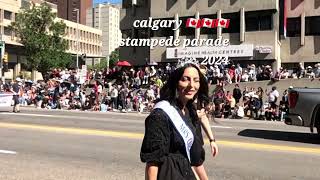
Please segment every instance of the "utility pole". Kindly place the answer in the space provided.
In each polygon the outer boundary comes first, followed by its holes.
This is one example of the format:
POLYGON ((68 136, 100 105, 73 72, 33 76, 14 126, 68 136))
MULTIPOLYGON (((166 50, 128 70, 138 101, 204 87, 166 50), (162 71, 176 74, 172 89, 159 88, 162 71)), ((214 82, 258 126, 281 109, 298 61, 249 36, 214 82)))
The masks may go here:
POLYGON ((77 48, 76 52, 77 50, 76 55, 76 67, 79 68, 79 15, 80 17, 79 13, 79 9, 75 9, 73 10, 77 12, 77 30, 76 34, 77 42, 77 48))
POLYGON ((2 31, 0 31, 0 41, 1 39, 0 44, 0 74, 1 80, 2 82, 4 78, 3 73, 3 57, 5 50, 5 41, 2 41, 2 31))

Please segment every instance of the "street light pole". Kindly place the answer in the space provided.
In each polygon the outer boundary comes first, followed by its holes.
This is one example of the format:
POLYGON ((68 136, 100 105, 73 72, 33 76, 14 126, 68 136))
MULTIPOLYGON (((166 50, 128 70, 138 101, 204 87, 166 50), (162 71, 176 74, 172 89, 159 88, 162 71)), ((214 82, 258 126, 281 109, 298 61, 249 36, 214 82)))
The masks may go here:
POLYGON ((77 30, 76 34, 77 42, 77 48, 76 52, 77 50, 76 55, 76 66, 78 70, 79 66, 79 9, 75 9, 73 10, 77 12, 77 30))
MULTIPOLYGON (((3 75, 3 62, 2 55, 3 57, 2 51, 2 47, 0 50, 0 77, 3 84, 3 78, 4 80, 3 75)), ((3 39, 2 35, 2 31, 0 28, 0 40, 2 44, 2 37, 3 39)))

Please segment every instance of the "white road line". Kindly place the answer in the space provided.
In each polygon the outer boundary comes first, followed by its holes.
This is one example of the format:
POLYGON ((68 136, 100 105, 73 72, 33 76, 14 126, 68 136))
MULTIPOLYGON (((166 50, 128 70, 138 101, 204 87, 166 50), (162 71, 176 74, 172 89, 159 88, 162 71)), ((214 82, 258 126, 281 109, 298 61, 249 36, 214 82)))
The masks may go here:
POLYGON ((226 126, 212 126, 210 127, 217 128, 228 129, 232 129, 232 127, 226 126))
MULTIPOLYGON (((10 113, 2 112, 4 113, 0 113, 0 115, 4 115, 21 116, 29 116, 40 117, 55 118, 55 120, 59 120, 56 118, 71 119, 86 120, 90 120, 90 117, 86 116, 80 116, 62 115, 54 115, 36 114, 18 113, 10 113)), ((120 118, 111 118, 106 116, 107 117, 95 117, 92 119, 96 121, 111 122, 122 122, 127 123, 125 122, 133 123, 144 124, 144 121, 142 120, 131 120, 120 118)), ((143 119, 145 119, 144 116, 143 119)))
POLYGON ((31 116, 46 117, 52 117, 55 115, 50 115, 38 114, 34 114, 20 113, 10 113, 2 112, 4 113, 0 113, 0 114, 9 115, 24 116, 31 116))
POLYGON ((17 154, 17 152, 13 151, 4 150, 0 150, 0 153, 5 154, 17 154))

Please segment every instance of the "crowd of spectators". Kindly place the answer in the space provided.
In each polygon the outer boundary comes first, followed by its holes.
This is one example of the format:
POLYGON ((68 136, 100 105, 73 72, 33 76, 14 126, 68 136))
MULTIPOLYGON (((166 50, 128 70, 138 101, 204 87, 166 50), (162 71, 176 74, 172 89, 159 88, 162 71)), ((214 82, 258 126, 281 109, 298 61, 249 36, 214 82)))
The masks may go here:
POLYGON ((289 70, 285 68, 280 67, 275 73, 270 65, 263 65, 256 67, 255 64, 248 65, 244 68, 239 64, 234 65, 234 64, 227 66, 220 65, 209 66, 207 73, 207 78, 211 84, 219 84, 219 82, 223 82, 227 84, 243 82, 255 81, 270 80, 277 81, 281 79, 296 78, 294 79, 305 78, 312 78, 312 79, 320 77, 320 63, 316 64, 314 67, 308 66, 305 68, 301 62, 298 67, 294 69, 289 70))
POLYGON ((276 87, 272 87, 272 89, 268 91, 263 89, 260 87, 256 88, 258 89, 246 87, 242 90, 240 89, 238 84, 235 84, 235 87, 232 92, 223 90, 223 86, 217 86, 213 94, 212 99, 212 112, 215 117, 220 118, 230 118, 241 119, 247 117, 254 119, 265 120, 283 120, 284 116, 288 111, 288 93, 286 89, 283 93, 281 99, 276 87), (263 97, 266 96, 266 98, 263 97))
MULTIPOLYGON (((102 71, 96 70, 88 70, 84 76, 81 71, 65 69, 54 69, 46 74, 43 81, 33 82, 22 77, 17 79, 21 89, 19 94, 20 104, 25 105, 33 105, 38 108, 95 111, 119 111, 126 112, 131 111, 144 112, 152 109, 154 100, 159 97, 160 89, 165 81, 168 74, 172 72, 175 68, 174 64, 167 63, 163 66, 131 67, 116 67, 102 71), (81 77, 84 79, 82 83, 81 77)), ((289 73, 286 69, 280 68, 277 72, 273 73, 271 66, 267 65, 257 67, 253 64, 242 67, 240 64, 232 65, 216 65, 206 67, 206 77, 209 84, 217 84, 217 89, 213 92, 212 101, 215 106, 214 112, 216 117, 231 117, 239 118, 248 115, 253 118, 260 118, 261 113, 267 119, 278 117, 281 112, 282 105, 287 100, 281 100, 280 105, 276 105, 272 103, 273 95, 278 101, 279 96, 274 95, 278 91, 264 92, 261 87, 257 89, 249 88, 242 90, 235 88, 234 92, 226 92, 222 89, 226 84, 265 80, 277 80, 289 78, 299 78, 303 77, 312 78, 318 78, 320 75, 320 64, 316 64, 314 68, 310 66, 304 68, 301 63, 297 71, 289 73), (268 105, 262 101, 264 93, 269 97, 268 105)), ((1 83, 1 91, 9 91, 12 83, 1 83)))
MULTIPOLYGON (((121 111, 125 112, 132 111, 136 111, 140 112, 147 111, 152 108, 153 102, 159 95, 159 91, 163 84, 161 79, 158 74, 154 72, 155 68, 150 66, 145 70, 150 72, 145 74, 141 67, 135 71, 133 68, 122 69, 117 67, 116 68, 103 71, 88 71, 85 79, 88 79, 83 83, 81 83, 81 72, 76 70, 68 70, 54 69, 45 76, 43 80, 35 82, 18 77, 15 82, 20 85, 19 100, 21 105, 33 105, 38 108, 55 109, 79 110, 90 111, 121 111)), ((1 82, 1 91, 6 91, 10 92, 11 87, 14 82, 4 83, 1 82)))

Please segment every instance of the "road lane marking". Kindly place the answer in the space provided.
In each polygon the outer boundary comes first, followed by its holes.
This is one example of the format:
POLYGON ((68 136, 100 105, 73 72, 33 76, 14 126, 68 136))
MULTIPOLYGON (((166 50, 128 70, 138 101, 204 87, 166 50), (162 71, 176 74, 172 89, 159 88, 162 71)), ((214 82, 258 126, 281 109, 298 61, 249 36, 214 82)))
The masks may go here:
MULTIPOLYGON (((273 151, 279 151, 292 152, 309 153, 316 154, 320 155, 320 148, 312 148, 302 147, 288 146, 280 145, 266 144, 252 143, 242 142, 230 141, 220 140, 222 141, 217 141, 217 144, 220 145, 220 144, 222 145, 236 147, 250 149, 262 150, 273 151)), ((206 144, 210 144, 208 142, 208 140, 206 144)))
POLYGON ((210 127, 217 128, 228 129, 232 129, 232 127, 226 126, 219 126, 213 125, 210 127))
POLYGON ((13 151, 4 150, 0 150, 0 153, 3 154, 17 154, 17 152, 13 151))
MULTIPOLYGON (((68 134, 89 135, 97 136, 114 137, 122 138, 137 139, 141 140, 145 134, 137 133, 123 132, 117 131, 97 130, 93 129, 73 128, 58 127, 54 126, 36 125, 27 124, 9 123, 0 123, 0 128, 23 129, 35 130, 47 132, 64 133, 68 134)), ((217 141, 218 146, 219 145, 234 147, 246 149, 251 149, 271 151, 295 152, 302 153, 308 153, 320 155, 320 148, 311 148, 305 147, 287 146, 281 145, 265 144, 253 143, 233 141, 221 140, 217 141)), ((209 141, 204 141, 207 142, 209 141)))
POLYGON ((141 139, 143 138, 143 134, 136 133, 122 132, 113 131, 101 130, 90 129, 80 128, 73 128, 67 127, 69 128, 55 126, 35 125, 26 124, 12 123, 0 123, 0 127, 6 128, 19 129, 29 129, 43 131, 49 132, 64 133, 72 134, 87 135, 103 136, 120 137, 126 138, 141 139))
MULTIPOLYGON (((51 118, 55 118, 55 120, 58 120, 58 118, 69 119, 75 120, 73 119, 82 120, 89 120, 91 119, 87 116, 82 116, 58 115, 52 115, 36 114, 18 113, 0 113, 0 115, 2 114, 6 115, 17 116, 29 116, 42 117, 51 118)), ((114 119, 116 118, 109 119, 111 118, 106 116, 105 118, 98 117, 94 117, 93 120, 97 121, 110 122, 122 122, 127 123, 127 122, 131 123, 135 123, 144 124, 144 121, 140 120, 131 120, 118 118, 114 119)))

